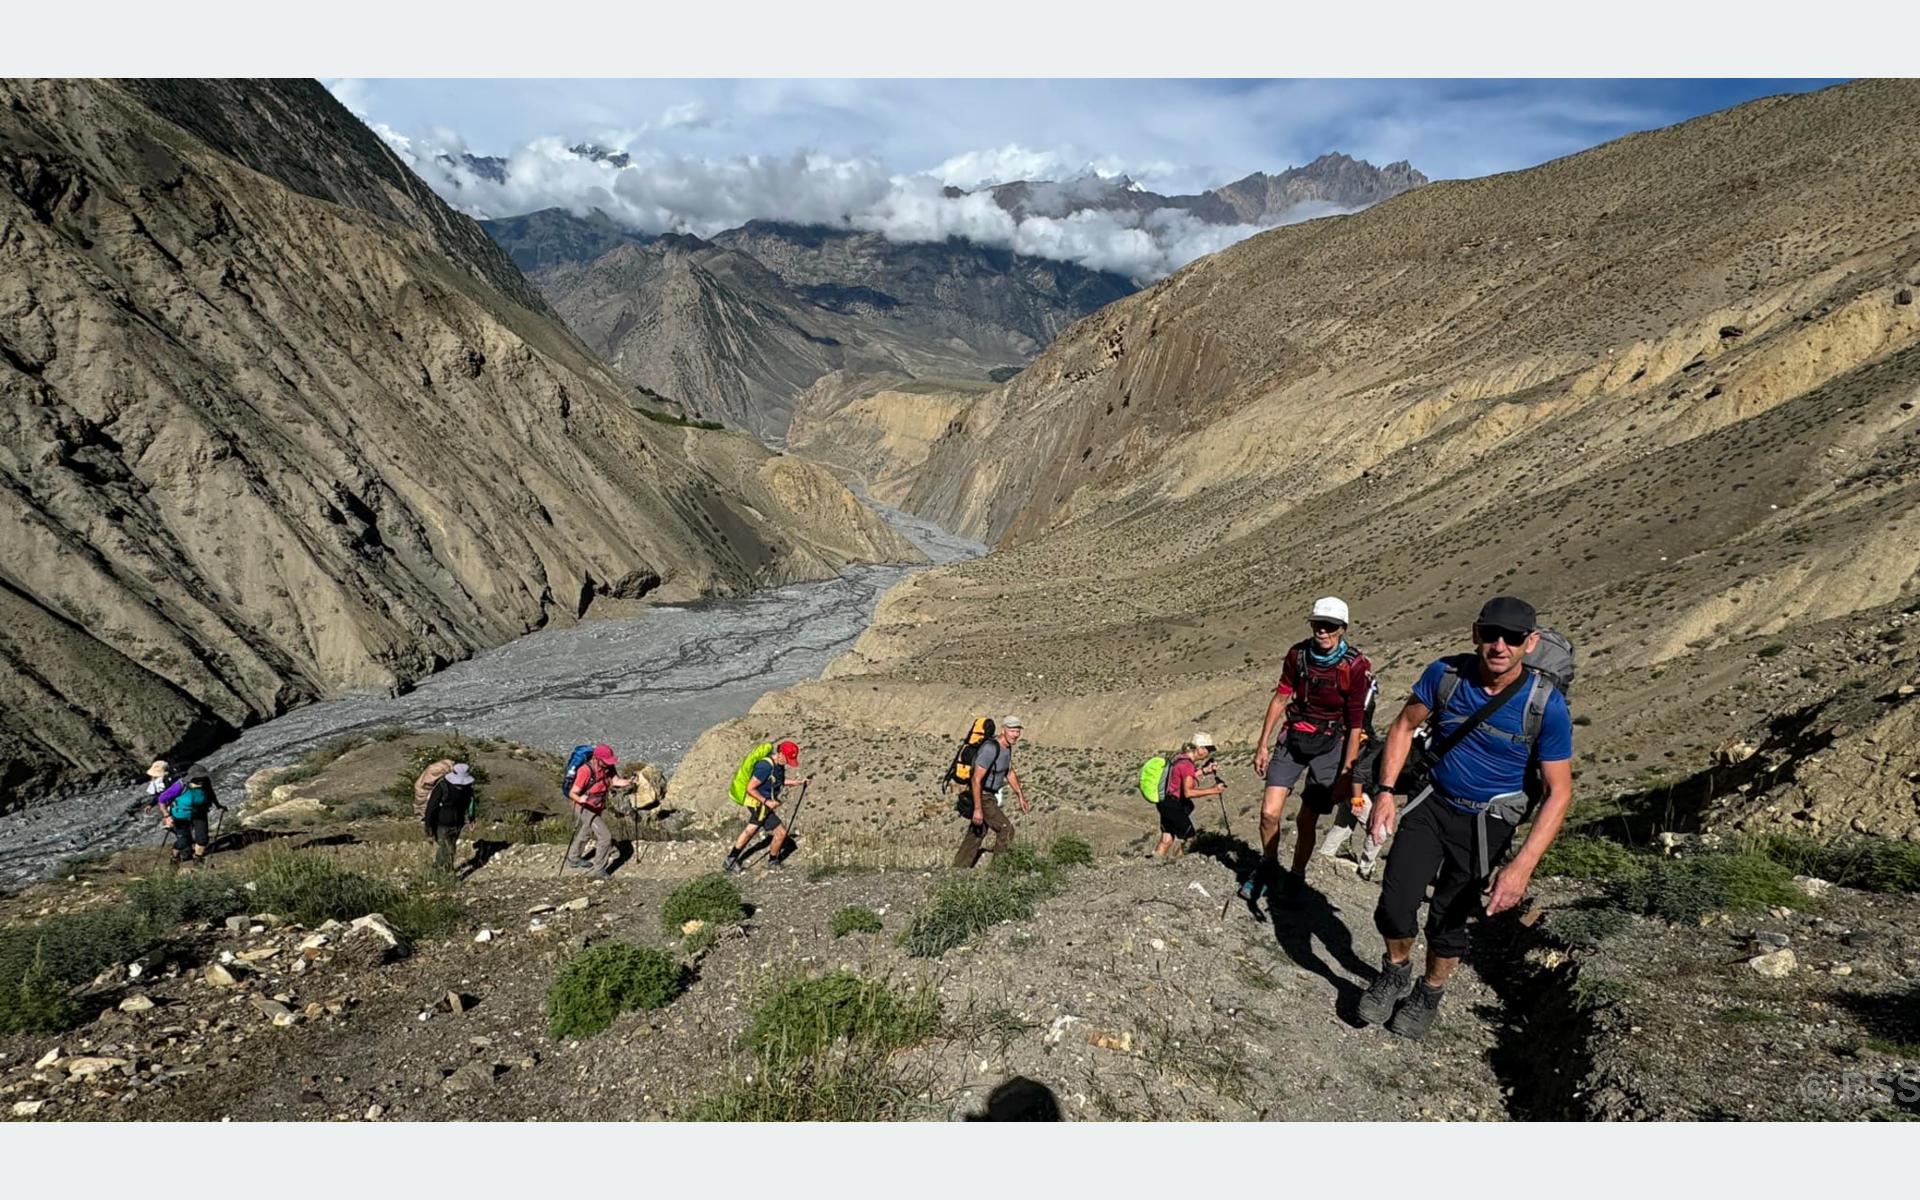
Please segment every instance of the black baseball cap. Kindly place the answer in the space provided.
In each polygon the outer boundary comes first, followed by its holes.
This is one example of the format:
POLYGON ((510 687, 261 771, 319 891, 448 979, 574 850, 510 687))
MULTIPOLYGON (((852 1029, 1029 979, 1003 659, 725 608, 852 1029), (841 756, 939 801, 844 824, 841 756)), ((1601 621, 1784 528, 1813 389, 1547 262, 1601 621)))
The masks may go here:
POLYGON ((1537 614, 1533 606, 1525 601, 1512 596, 1497 596, 1484 603, 1476 622, 1481 625, 1531 632, 1537 628, 1537 614))

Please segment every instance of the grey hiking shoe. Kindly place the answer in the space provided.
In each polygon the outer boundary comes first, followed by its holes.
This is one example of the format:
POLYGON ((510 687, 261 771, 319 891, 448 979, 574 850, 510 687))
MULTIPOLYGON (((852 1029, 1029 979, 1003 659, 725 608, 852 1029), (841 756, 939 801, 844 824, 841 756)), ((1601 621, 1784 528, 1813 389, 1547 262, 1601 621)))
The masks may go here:
POLYGON ((1251 875, 1241 883, 1237 891, 1239 898, 1249 903, 1256 903, 1262 894, 1267 890, 1269 875, 1274 865, 1263 861, 1257 865, 1251 875))
POLYGON ((743 868, 737 856, 729 855, 723 861, 723 872, 729 874, 737 873, 743 868))
POLYGON ((1416 1041, 1423 1039, 1437 1018, 1437 1011, 1444 994, 1444 989, 1432 987, 1423 979, 1417 982, 1410 995, 1399 1004, 1387 1026, 1389 1032, 1416 1041))
POLYGON ((1379 1025, 1387 1022, 1394 1014, 1395 1006, 1413 990, 1412 959, 1396 964, 1383 957, 1381 970, 1358 1003, 1358 1017, 1368 1025, 1379 1025))
POLYGON ((564 860, 564 869, 571 870, 576 870, 585 869, 590 865, 585 860, 569 858, 564 860))

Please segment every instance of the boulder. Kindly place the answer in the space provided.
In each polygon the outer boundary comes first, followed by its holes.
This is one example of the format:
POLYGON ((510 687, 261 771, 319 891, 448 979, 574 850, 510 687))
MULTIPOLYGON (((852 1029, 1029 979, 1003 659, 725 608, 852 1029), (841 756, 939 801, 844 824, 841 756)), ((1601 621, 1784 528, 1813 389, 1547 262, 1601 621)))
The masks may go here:
POLYGON ((252 807, 261 805, 269 796, 273 787, 272 781, 285 772, 285 767, 268 767, 257 771, 248 776, 243 785, 247 806, 252 807))
POLYGON ((1747 965, 1758 974, 1770 978, 1783 978, 1791 974, 1797 965, 1796 958, 1791 949, 1780 949, 1769 953, 1760 955, 1748 961, 1747 965))
POLYGON ((374 913, 353 920, 347 933, 340 938, 335 956, 337 961, 374 967, 405 957, 410 953, 410 948, 383 915, 374 913))
POLYGON ((330 809, 318 799, 309 797, 278 800, 279 793, 291 784, 274 790, 275 802, 265 809, 247 814, 241 822, 244 827, 266 829, 287 828, 306 823, 326 814, 330 809))
POLYGON ((469 1092, 491 1087, 495 1080, 496 1068, 495 1064, 471 1060, 440 1081, 442 1089, 449 1094, 469 1092))
POLYGON ((129 1060, 117 1057, 95 1056, 82 1056, 66 1060, 63 1065, 71 1078, 81 1079, 116 1070, 129 1065, 129 1060))

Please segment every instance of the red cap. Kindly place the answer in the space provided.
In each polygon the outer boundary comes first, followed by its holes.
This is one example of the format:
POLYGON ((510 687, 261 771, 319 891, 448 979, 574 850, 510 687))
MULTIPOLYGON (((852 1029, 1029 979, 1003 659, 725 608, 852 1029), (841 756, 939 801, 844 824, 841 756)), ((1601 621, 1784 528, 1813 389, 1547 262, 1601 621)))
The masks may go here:
POLYGON ((611 747, 605 744, 595 745, 592 756, 600 761, 611 765, 617 763, 617 756, 611 747))
POLYGON ((801 751, 797 744, 790 740, 779 743, 777 747, 777 752, 792 762, 797 763, 801 751))

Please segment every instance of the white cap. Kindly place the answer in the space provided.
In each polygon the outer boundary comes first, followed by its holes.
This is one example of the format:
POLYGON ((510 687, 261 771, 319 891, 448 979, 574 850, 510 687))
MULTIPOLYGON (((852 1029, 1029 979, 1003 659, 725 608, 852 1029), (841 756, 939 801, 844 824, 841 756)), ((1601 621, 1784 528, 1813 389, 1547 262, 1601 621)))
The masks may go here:
POLYGON ((1009 716, 1004 718, 1001 723, 1001 728, 1024 728, 1021 719, 1017 716, 1009 716))
POLYGON ((1317 600, 1314 604, 1309 619, 1316 619, 1336 621, 1344 625, 1349 623, 1349 609, 1345 601, 1337 597, 1327 596, 1317 600))
POLYGON ((1207 732, 1196 732, 1191 738, 1189 743, 1192 747, 1213 749, 1217 747, 1213 738, 1207 732))

